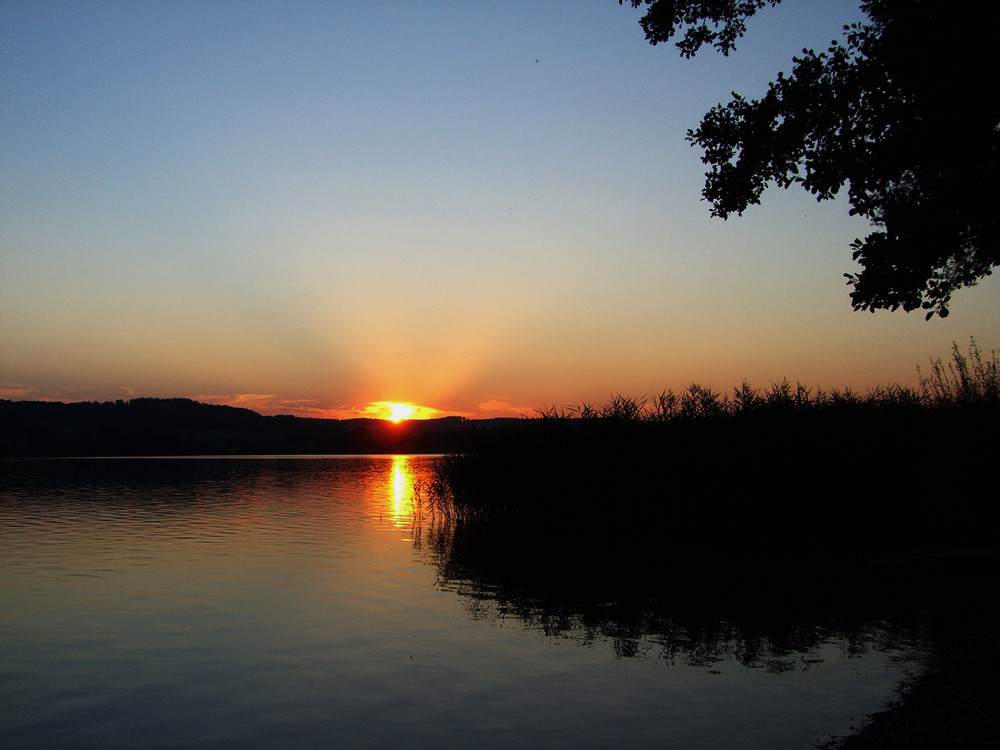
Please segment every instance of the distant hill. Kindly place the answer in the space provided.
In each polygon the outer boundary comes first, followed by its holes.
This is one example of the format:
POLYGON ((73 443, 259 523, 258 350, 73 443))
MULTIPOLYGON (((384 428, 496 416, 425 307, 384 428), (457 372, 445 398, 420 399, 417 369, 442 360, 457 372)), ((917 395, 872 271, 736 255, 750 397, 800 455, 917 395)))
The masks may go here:
POLYGON ((74 403, 0 400, 0 457, 53 456, 226 455, 269 454, 434 453, 459 451, 473 433, 499 428, 517 420, 511 419, 470 420, 458 416, 396 423, 373 419, 340 420, 261 415, 249 409, 201 403, 188 399, 138 398, 126 401, 74 403))

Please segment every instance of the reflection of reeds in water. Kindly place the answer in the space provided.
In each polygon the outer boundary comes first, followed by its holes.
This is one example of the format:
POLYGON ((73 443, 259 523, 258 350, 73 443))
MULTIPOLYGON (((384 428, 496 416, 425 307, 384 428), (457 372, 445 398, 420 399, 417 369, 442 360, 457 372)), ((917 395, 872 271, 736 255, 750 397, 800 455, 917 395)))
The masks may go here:
POLYGON ((922 610, 900 594, 899 582, 914 580, 909 572, 893 566, 870 566, 840 559, 772 554, 747 558, 741 551, 708 544, 700 548, 668 549, 656 544, 654 535, 579 534, 572 524, 537 524, 525 519, 442 518, 427 518, 413 541, 438 569, 439 585, 462 596, 471 618, 511 624, 586 646, 608 644, 619 658, 644 658, 707 668, 722 668, 726 663, 767 671, 806 670, 833 651, 844 657, 882 651, 922 649, 928 645, 922 610))
MULTIPOLYGON (((749 533, 760 545, 756 551, 721 541, 666 542, 649 516, 604 507, 583 524, 578 513, 560 518, 548 513, 427 515, 413 540, 437 568, 439 585, 462 596, 470 617, 511 625, 591 648, 611 648, 617 658, 641 659, 720 672, 736 669, 784 674, 856 658, 870 670, 907 663, 915 676, 929 660, 936 671, 919 677, 912 690, 933 696, 915 710, 932 714, 940 725, 971 727, 971 737, 985 736, 981 719, 965 703, 989 705, 996 692, 991 679, 952 682, 955 648, 963 659, 993 672, 996 648, 981 654, 983 646, 996 645, 997 599, 992 596, 994 555, 950 555, 865 562, 852 555, 825 554, 822 548, 784 550, 775 533, 749 533), (941 703, 941 685, 958 687, 968 701, 953 696, 941 703), (628 523, 611 521, 615 515, 628 515, 628 523), (970 631, 979 635, 963 646, 970 631)), ((898 720, 891 714, 879 719, 883 734, 898 735, 900 721, 911 722, 911 713, 898 720)), ((862 746, 899 747, 894 742, 862 746)), ((971 668, 963 676, 980 674, 971 668)), ((906 747, 930 746, 911 742, 906 747)))

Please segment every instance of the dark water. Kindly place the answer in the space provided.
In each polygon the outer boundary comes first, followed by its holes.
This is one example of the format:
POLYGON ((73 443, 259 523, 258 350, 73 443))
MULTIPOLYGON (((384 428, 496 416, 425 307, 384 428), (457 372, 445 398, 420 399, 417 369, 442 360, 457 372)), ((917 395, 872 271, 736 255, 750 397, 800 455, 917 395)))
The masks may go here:
POLYGON ((427 475, 433 457, 301 458, 16 461, 0 463, 0 746, 5 748, 546 747, 808 748, 843 734, 890 700, 901 681, 919 672, 926 649, 918 620, 793 605, 801 599, 838 601, 819 592, 798 590, 781 577, 758 579, 749 591, 734 570, 711 597, 691 597, 691 588, 662 583, 691 578, 683 569, 657 570, 655 592, 642 577, 607 581, 574 559, 547 560, 532 555, 518 538, 480 540, 414 516, 411 488, 427 475))

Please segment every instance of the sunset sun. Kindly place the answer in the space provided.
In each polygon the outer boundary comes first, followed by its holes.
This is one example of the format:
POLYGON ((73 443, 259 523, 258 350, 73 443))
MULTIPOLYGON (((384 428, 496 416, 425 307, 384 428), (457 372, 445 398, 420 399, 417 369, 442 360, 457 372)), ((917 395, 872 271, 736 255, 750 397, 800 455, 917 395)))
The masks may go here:
POLYGON ((411 418, 418 409, 414 406, 409 404, 399 403, 389 403, 385 405, 388 412, 387 420, 397 423, 411 418))
POLYGON ((409 420, 434 418, 441 415, 440 411, 431 407, 410 403, 390 401, 372 401, 361 411, 365 417, 389 421, 397 424, 409 420))

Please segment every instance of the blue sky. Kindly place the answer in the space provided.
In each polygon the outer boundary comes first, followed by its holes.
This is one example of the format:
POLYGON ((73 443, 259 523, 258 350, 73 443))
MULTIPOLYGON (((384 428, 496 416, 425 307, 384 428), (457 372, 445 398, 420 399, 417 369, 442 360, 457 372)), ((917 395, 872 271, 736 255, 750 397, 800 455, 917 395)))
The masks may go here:
POLYGON ((712 218, 700 195, 704 166, 683 135, 731 91, 757 96, 803 46, 823 47, 859 16, 856 3, 833 0, 789 2, 756 17, 737 52, 727 58, 710 51, 683 61, 672 45, 648 46, 638 25, 639 12, 614 2, 8 2, 0 5, 0 384, 8 398, 104 399, 137 396, 185 396, 282 412, 350 417, 379 401, 406 401, 448 413, 486 416, 683 387, 693 380, 725 390, 746 378, 759 386, 784 377, 830 388, 916 381, 916 366, 975 335, 984 349, 997 348, 1000 314, 995 278, 955 297, 949 319, 926 321, 918 314, 852 312, 842 274, 855 271, 848 243, 869 230, 840 200, 820 205, 803 192, 770 190, 761 206, 727 222, 712 218))

